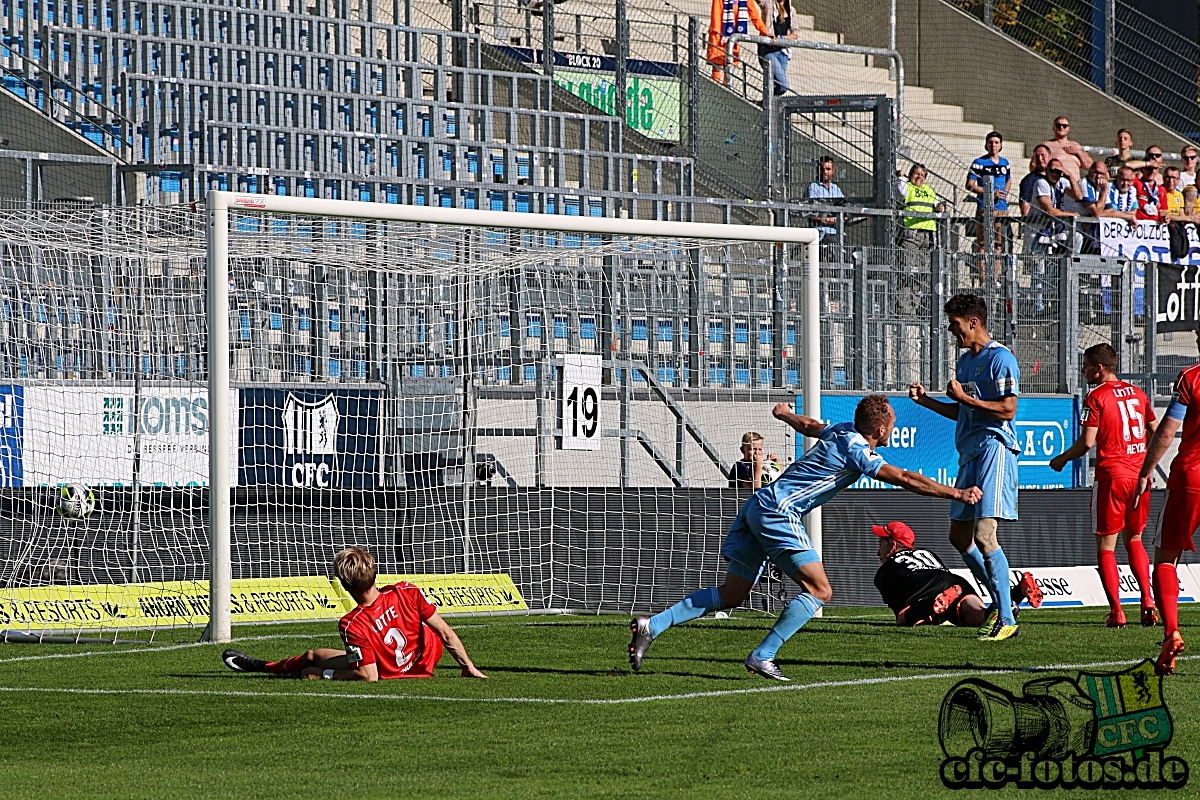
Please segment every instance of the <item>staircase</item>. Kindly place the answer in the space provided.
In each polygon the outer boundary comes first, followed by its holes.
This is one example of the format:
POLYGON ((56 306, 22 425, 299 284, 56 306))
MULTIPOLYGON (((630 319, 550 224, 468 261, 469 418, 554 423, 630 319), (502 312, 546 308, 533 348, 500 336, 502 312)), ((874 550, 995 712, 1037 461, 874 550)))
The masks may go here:
MULTIPOLYGON (((910 84, 905 86, 903 130, 899 166, 904 172, 912 162, 922 163, 930 170, 930 183, 962 213, 972 213, 974 203, 964 187, 970 162, 983 153, 983 139, 1000 121, 965 121, 962 106, 934 102, 933 90, 910 84)), ((895 96, 895 85, 887 64, 875 66, 871 57, 814 50, 795 50, 789 66, 789 80, 793 93, 809 95, 856 94, 895 96)), ((700 18, 701 34, 706 30, 709 13, 708 0, 673 0, 668 4, 655 0, 629 0, 631 57, 685 64, 688 15, 700 18)), ((556 49, 602 54, 611 49, 612 4, 599 5, 581 0, 566 0, 555 6, 556 49)), ((511 41, 539 47, 541 16, 532 16, 520 23, 521 12, 515 12, 510 0, 503 5, 494 7, 504 18, 503 25, 497 23, 490 4, 480 4, 475 28, 487 40, 507 46, 501 31, 511 34, 511 41)), ((734 80, 733 91, 756 104, 761 96, 754 45, 742 45, 743 66, 750 74, 743 85, 734 80)), ((441 0, 413 0, 414 17, 421 24, 451 25, 451 5, 441 0)), ((1025 143, 1006 140, 1003 154, 1011 163, 1014 181, 1019 181, 1029 170, 1025 143)), ((802 40, 834 43, 842 41, 839 33, 816 30, 812 15, 798 15, 802 40)))

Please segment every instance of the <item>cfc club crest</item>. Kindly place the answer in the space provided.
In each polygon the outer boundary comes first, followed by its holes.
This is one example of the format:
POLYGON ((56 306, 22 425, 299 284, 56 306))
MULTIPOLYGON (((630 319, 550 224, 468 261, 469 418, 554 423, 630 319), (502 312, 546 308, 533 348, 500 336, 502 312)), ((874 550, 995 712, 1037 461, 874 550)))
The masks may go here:
POLYGON ((1172 719, 1163 698, 1162 681, 1147 659, 1126 670, 1114 673, 1079 673, 1075 679, 1062 676, 1040 678, 1024 683, 1021 696, 983 680, 971 677, 958 683, 944 696, 937 729, 945 758, 941 766, 942 783, 949 788, 999 788, 1010 782, 1021 788, 1180 788, 1187 783, 1189 768, 1183 759, 1165 754, 1173 732, 1172 719))

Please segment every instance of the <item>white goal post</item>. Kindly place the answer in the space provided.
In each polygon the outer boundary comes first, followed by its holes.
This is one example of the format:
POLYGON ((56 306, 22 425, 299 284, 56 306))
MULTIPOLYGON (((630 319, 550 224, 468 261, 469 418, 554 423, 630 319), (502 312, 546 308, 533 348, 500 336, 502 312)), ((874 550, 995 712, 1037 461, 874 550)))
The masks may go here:
MULTIPOLYGON (((821 417, 820 345, 821 341, 818 247, 819 232, 814 229, 741 225, 716 225, 682 222, 475 210, 213 191, 207 194, 207 329, 208 333, 209 483, 210 619, 204 639, 216 642, 230 641, 232 614, 231 495, 234 488, 229 464, 235 463, 230 353, 230 228, 232 211, 240 217, 256 215, 282 215, 449 226, 618 237, 677 237, 681 239, 804 245, 805 256, 801 271, 801 303, 795 312, 799 319, 799 374, 805 415, 821 417)), ((807 518, 808 533, 819 553, 821 546, 821 510, 815 509, 807 518)))

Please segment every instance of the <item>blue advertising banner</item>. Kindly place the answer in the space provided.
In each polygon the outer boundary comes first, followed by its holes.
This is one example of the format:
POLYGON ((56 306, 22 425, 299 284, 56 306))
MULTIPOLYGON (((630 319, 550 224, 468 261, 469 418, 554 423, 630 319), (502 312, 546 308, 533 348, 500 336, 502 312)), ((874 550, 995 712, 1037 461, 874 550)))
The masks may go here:
MULTIPOLYGON (((1019 488, 1072 488, 1081 485, 1071 464, 1058 473, 1049 468, 1050 460, 1067 449, 1077 436, 1078 412, 1075 398, 1068 396, 1026 396, 1020 398, 1015 422, 1019 447, 1019 488)), ((897 418, 888 446, 880 451, 887 462, 900 468, 918 472, 944 484, 953 485, 958 475, 958 456, 954 441, 955 423, 913 402, 905 395, 891 395, 890 399, 897 418)), ((855 407, 865 394, 831 394, 822 396, 822 416, 830 422, 853 421, 855 407)), ((896 488, 864 476, 851 488, 896 488)), ((802 454, 803 437, 797 437, 798 457, 802 454)), ((798 413, 802 413, 802 403, 797 398, 798 413)))
POLYGON ((303 488, 363 488, 381 486, 381 458, 380 414, 382 393, 379 389, 243 388, 240 392, 239 425, 239 486, 270 485, 303 488))

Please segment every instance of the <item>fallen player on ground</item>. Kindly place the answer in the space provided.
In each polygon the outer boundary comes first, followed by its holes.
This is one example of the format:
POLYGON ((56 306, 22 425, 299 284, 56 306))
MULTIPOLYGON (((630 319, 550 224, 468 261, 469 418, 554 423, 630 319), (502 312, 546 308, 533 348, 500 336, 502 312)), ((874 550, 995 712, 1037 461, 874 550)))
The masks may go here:
MULTIPOLYGON (((884 601, 895 614, 897 626, 938 625, 946 623, 964 627, 979 627, 987 616, 987 607, 969 582, 948 570, 932 551, 914 549, 914 532, 903 522, 893 521, 882 526, 873 524, 872 531, 880 540, 878 554, 881 564, 873 581, 884 601)), ((1010 589, 1010 603, 1015 617, 1021 603, 1027 600, 1033 609, 1041 606, 1043 594, 1030 573, 1025 571, 1020 582, 1010 589)))
POLYGON ((456 633, 415 585, 403 581, 377 590, 375 584, 377 571, 373 555, 361 549, 352 546, 337 553, 334 560, 334 574, 358 604, 356 608, 341 618, 338 629, 347 649, 319 648, 278 661, 263 661, 233 650, 226 650, 221 658, 228 667, 236 672, 262 672, 306 678, 372 682, 382 679, 431 677, 445 646, 459 666, 463 677, 487 678, 474 665, 456 633))

